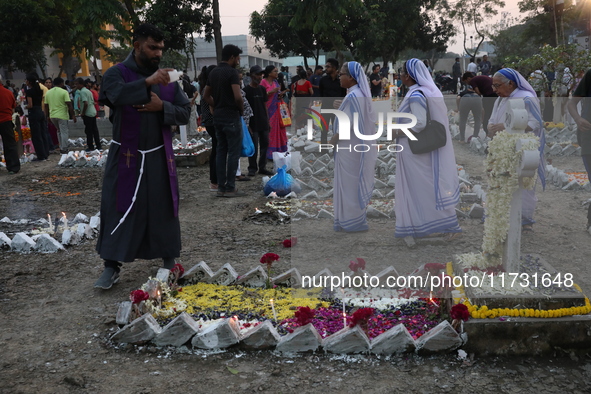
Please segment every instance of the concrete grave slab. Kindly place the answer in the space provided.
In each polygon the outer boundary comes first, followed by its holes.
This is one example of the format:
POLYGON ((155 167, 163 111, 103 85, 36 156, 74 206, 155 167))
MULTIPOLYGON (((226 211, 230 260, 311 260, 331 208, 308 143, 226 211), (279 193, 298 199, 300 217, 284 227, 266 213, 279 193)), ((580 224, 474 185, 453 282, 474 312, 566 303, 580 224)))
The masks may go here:
POLYGON ((122 343, 141 344, 150 341, 158 335, 161 331, 159 324, 151 314, 144 314, 144 315, 125 326, 115 333, 111 338, 114 342, 122 343))
POLYGON ((152 341, 156 346, 173 346, 180 347, 191 339, 199 330, 199 324, 187 313, 183 312, 173 320, 165 326, 162 330, 152 341))
POLYGON ((224 318, 217 321, 199 331, 193 338, 191 342, 194 347, 205 349, 223 349, 238 343, 240 339, 239 336, 239 331, 234 318, 224 318))
POLYGON ((281 338, 271 321, 267 320, 243 333, 241 338, 242 346, 248 349, 266 349, 274 347, 278 344, 281 338))
POLYGON ((277 345, 276 350, 284 353, 299 352, 314 351, 318 349, 322 342, 322 338, 321 337, 313 325, 310 323, 306 325, 296 328, 293 332, 282 337, 277 345))
POLYGON ((324 339, 323 344, 325 351, 332 353, 342 353, 346 354, 367 352, 370 348, 370 343, 368 338, 359 325, 352 328, 347 327, 324 339))
POLYGON ((414 351, 416 347, 415 341, 403 324, 398 324, 389 330, 374 338, 371 342, 371 352, 377 354, 384 354, 384 355, 405 353, 414 351))

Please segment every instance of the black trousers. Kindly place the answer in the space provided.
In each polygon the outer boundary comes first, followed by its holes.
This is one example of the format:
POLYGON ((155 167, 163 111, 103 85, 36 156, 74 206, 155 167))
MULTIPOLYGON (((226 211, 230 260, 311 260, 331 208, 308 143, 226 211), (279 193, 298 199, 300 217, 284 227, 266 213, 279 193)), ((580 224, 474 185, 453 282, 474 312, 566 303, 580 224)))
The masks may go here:
POLYGON ((90 150, 94 150, 96 144, 96 149, 101 149, 101 145, 98 127, 97 124, 96 117, 81 116, 85 127, 85 132, 87 139, 87 145, 90 150))
POLYGON ((493 108, 497 97, 493 96, 486 97, 482 96, 483 110, 484 110, 483 115, 482 122, 483 126, 483 130, 488 134, 488 132, 487 128, 489 120, 492 114, 493 108))
POLYGON ((29 123, 31 134, 31 138, 37 158, 41 160, 44 160, 48 158, 51 146, 47 143, 50 139, 47 127, 47 120, 40 106, 35 106, 28 110, 29 118, 29 123))
POLYGON ((268 130, 253 130, 252 137, 255 150, 253 156, 249 157, 248 162, 249 160, 248 171, 249 173, 253 173, 262 170, 264 170, 267 162, 266 153, 268 149, 269 143, 269 135, 270 131, 268 130), (257 155, 258 157, 258 164, 257 161, 257 155), (260 151, 262 153, 259 155, 260 151))
POLYGON ((20 170, 20 161, 17 148, 17 144, 15 139, 14 130, 14 124, 10 121, 0 123, 0 137, 2 138, 4 153, 7 169, 8 171, 17 172, 20 170))
POLYGON ((217 139, 214 125, 210 126, 205 126, 207 132, 210 136, 212 140, 212 145, 211 152, 209 160, 210 174, 210 183, 216 185, 218 184, 216 159, 217 153, 217 139))

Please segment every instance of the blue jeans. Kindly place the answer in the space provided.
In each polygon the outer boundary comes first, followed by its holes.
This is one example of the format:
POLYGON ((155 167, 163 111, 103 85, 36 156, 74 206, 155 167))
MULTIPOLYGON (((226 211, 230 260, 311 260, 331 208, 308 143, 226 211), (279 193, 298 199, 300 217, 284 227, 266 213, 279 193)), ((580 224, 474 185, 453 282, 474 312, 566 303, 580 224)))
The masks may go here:
POLYGON ((239 115, 234 118, 218 118, 214 117, 214 125, 216 133, 217 142, 216 165, 218 185, 218 191, 225 192, 231 192, 235 190, 235 179, 242 148, 242 138, 243 138, 241 121, 239 115))

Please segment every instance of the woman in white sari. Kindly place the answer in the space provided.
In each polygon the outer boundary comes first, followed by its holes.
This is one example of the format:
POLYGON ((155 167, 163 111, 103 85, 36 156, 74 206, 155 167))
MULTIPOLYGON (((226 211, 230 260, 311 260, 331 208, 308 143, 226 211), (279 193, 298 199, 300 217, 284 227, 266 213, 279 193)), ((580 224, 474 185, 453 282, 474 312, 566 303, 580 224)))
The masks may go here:
MULTIPOLYGON (((495 102, 492 114, 488 124, 489 137, 493 137, 496 133, 505 129, 504 121, 507 111, 507 103, 510 98, 523 98, 528 115, 528 124, 526 131, 532 132, 540 138, 540 163, 538 169, 538 176, 544 189, 545 187, 545 162, 543 154, 543 149, 545 145, 545 136, 541 114, 539 101, 537 97, 536 92, 523 76, 516 71, 510 68, 503 68, 493 75, 493 89, 499 96, 495 102)), ((537 201, 535 186, 533 190, 522 190, 522 231, 527 232, 533 232, 532 226, 535 222, 533 216, 537 201)))
POLYGON ((343 132, 336 121, 335 133, 331 140, 331 144, 335 146, 334 193, 334 231, 356 232, 368 230, 366 210, 373 192, 375 165, 377 157, 377 148, 370 145, 376 141, 360 139, 354 129, 354 113, 358 113, 358 133, 365 135, 376 135, 376 117, 372 109, 371 91, 365 74, 360 64, 356 62, 349 62, 344 64, 340 71, 340 82, 342 87, 347 88, 347 94, 338 110, 346 113, 350 121, 350 139, 344 140, 339 138, 339 132, 343 132))
POLYGON ((455 210, 459 197, 459 187, 457 170, 445 103, 442 94, 435 84, 423 62, 417 59, 410 59, 404 64, 401 76, 402 81, 408 88, 408 92, 400 106, 399 112, 411 113, 417 117, 417 125, 411 129, 420 139, 427 122, 427 101, 431 119, 442 123, 445 127, 447 135, 447 142, 445 146, 430 152, 421 154, 413 154, 405 134, 398 133, 397 143, 404 147, 397 155, 397 163, 395 183, 395 206, 396 222, 395 237, 400 238, 408 237, 419 238, 434 236, 444 236, 448 239, 454 238, 456 234, 461 232, 455 210))

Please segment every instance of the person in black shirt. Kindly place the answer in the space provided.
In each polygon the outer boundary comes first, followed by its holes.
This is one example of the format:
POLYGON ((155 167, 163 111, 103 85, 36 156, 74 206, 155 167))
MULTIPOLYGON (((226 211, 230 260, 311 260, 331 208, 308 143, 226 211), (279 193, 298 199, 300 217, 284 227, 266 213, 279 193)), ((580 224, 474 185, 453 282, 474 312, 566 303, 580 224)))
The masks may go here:
POLYGON ((370 76, 370 85, 371 93, 373 98, 380 97, 382 94, 382 78, 379 73, 380 71, 380 65, 374 65, 372 69, 372 73, 370 76))
POLYGON ((222 60, 216 68, 211 71, 203 96, 204 100, 213 108, 213 120, 218 144, 217 148, 216 163, 218 186, 217 197, 233 197, 244 196, 245 193, 235 188, 235 177, 242 148, 242 125, 240 117, 244 111, 242 95, 240 91, 240 82, 238 72, 235 67, 239 65, 242 50, 235 45, 229 44, 222 48, 222 60))
POLYGON ((37 73, 31 73, 26 75, 25 82, 28 88, 26 92, 27 104, 32 143, 37 157, 35 161, 47 160, 49 155, 50 148, 49 141, 49 135, 47 129, 47 122, 42 109, 42 105, 43 93, 39 85, 37 73))
POLYGON ((266 175, 273 175, 273 173, 265 168, 267 161, 266 154, 269 143, 269 121, 266 103, 268 99, 268 95, 265 88, 260 85, 263 75, 263 69, 258 65, 254 65, 250 70, 251 81, 249 85, 244 88, 245 95, 247 100, 250 104, 253 111, 253 115, 250 119, 250 127, 252 131, 252 137, 255 149, 254 155, 249 157, 248 176, 254 176, 257 171, 261 174, 266 175), (259 157, 257 166, 257 154, 259 157))
MULTIPOLYGON (((328 58, 325 67, 326 75, 321 78, 319 84, 319 91, 320 97, 329 98, 333 98, 328 100, 324 99, 322 101, 322 107, 326 109, 338 109, 342 100, 335 100, 338 98, 342 98, 346 96, 347 90, 341 87, 338 73, 339 71, 339 64, 337 60, 333 58, 328 58)), ((327 134, 328 130, 322 130, 321 135, 321 144, 328 144, 327 134)), ((324 115, 327 122, 328 123, 334 115, 324 115)))

